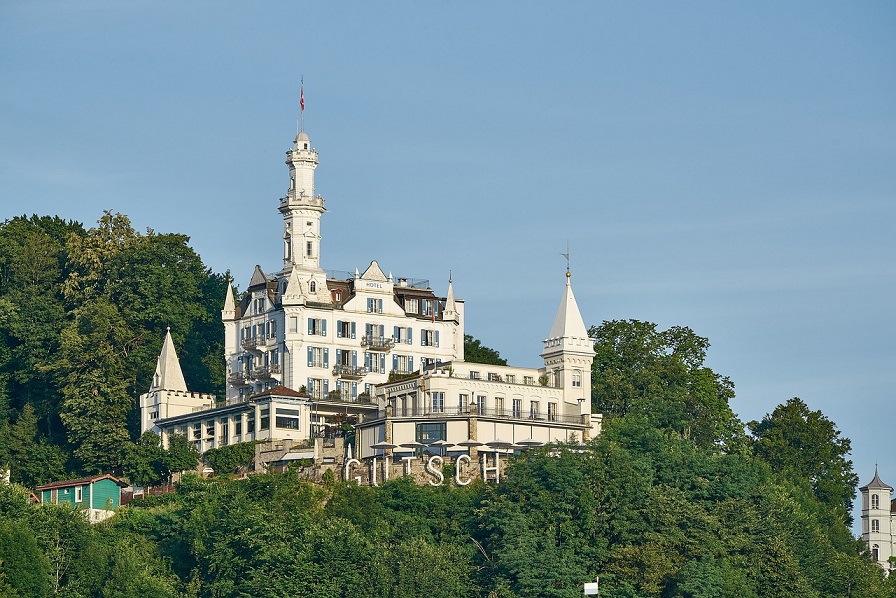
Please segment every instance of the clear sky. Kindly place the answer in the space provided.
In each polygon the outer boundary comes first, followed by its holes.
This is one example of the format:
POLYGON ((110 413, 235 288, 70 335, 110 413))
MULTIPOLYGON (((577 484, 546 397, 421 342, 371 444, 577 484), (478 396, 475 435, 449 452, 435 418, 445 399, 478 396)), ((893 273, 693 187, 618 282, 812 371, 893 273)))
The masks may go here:
POLYGON ((456 294, 466 300, 467 330, 517 365, 534 366, 563 291, 566 243, 571 248, 574 289, 587 324, 624 317, 690 327, 712 341, 708 364, 737 384, 734 408, 744 420, 757 419, 794 395, 828 415, 853 442, 856 469, 865 484, 879 460, 883 479, 896 485, 892 414, 896 361, 896 3, 540 2, 393 3, 12 1, 0 7, 0 219, 26 213, 58 215, 92 225, 106 208, 128 214, 139 229, 186 233, 209 268, 231 271, 244 289, 256 262, 271 272, 280 266, 282 222, 276 206, 289 185, 283 156, 297 130, 299 77, 305 80, 305 126, 321 156, 316 181, 329 209, 323 223, 322 263, 328 269, 355 270, 375 259, 394 275, 427 278, 442 295, 452 270, 456 294))

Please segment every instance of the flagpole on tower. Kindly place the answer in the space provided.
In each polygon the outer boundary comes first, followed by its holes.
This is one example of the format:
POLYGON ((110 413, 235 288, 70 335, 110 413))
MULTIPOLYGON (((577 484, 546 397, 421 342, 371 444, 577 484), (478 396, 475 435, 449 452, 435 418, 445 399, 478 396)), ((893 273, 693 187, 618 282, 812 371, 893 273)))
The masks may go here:
POLYGON ((301 131, 304 131, 304 103, 303 80, 303 76, 301 77, 300 96, 300 113, 301 127, 301 131))

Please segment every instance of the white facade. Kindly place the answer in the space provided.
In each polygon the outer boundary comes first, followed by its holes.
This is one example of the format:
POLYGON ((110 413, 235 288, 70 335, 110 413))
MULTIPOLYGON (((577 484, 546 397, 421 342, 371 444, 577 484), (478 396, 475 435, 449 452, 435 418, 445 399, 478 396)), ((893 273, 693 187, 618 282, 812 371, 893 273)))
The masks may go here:
POLYGON ((326 273, 321 267, 321 217, 326 210, 323 198, 315 194, 314 172, 318 164, 318 155, 303 130, 287 153, 290 183, 286 196, 280 200, 279 209, 284 218, 283 239, 283 268, 273 276, 256 267, 246 293, 238 305, 229 292, 222 313, 225 329, 225 358, 227 365, 227 399, 246 397, 277 385, 305 391, 314 399, 333 398, 351 402, 369 396, 374 385, 387 381, 391 372, 406 373, 439 361, 463 360, 463 302, 454 299, 450 281, 446 298, 435 296, 427 281, 387 276, 376 261, 372 261, 363 273, 326 273))
POLYGON ((414 452, 413 443, 429 444, 441 440, 448 455, 492 450, 505 451, 514 447, 575 441, 586 441, 600 433, 602 416, 591 412, 590 372, 594 355, 593 342, 588 335, 574 298, 567 273, 567 284, 549 337, 543 344, 544 368, 536 369, 462 362, 443 363, 402 380, 381 384, 376 391, 377 411, 365 414, 357 427, 357 455, 361 458, 381 455, 414 452), (374 448, 381 443, 396 445, 393 449, 374 448))
POLYGON ((860 488, 862 504, 861 518, 862 530, 862 539, 867 543, 875 561, 888 572, 895 565, 888 560, 896 554, 896 536, 896 525, 891 494, 894 489, 880 480, 876 467, 872 481, 860 488))

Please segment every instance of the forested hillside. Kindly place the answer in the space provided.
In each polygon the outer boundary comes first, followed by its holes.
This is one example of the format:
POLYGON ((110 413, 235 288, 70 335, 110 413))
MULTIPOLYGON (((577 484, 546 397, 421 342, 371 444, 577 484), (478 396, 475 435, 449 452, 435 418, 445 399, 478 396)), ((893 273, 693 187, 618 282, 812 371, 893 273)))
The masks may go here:
MULTIPOLYGON (((895 596, 896 588, 867 557, 847 525, 857 482, 849 457, 850 443, 830 420, 798 398, 787 400, 760 421, 744 423, 730 409, 734 383, 704 365, 710 342, 685 326, 661 330, 651 323, 629 320, 604 322, 589 331, 596 340, 592 402, 606 416, 604 433, 589 444, 533 449, 513 457, 502 483, 430 488, 399 479, 371 488, 330 480, 316 487, 293 473, 256 475, 244 480, 203 480, 187 474, 173 494, 132 503, 107 522, 91 526, 77 513, 56 505, 29 506, 25 487, 0 485, 0 596, 581 596, 583 584, 600 575, 602 596, 895 596)), ((51 217, 17 217, 0 224, 0 464, 10 463, 13 481, 27 486, 84 473, 109 471, 145 481, 194 459, 186 446, 174 446, 167 462, 159 464, 157 438, 138 438, 137 396, 147 389, 166 327, 170 325, 190 388, 221 393, 223 384, 221 302, 228 281, 207 269, 183 235, 135 232, 125 215, 106 213, 93 228, 51 217)), ((499 364, 500 354, 467 336, 469 358, 499 364)))
POLYGON ((828 507, 803 486, 776 475, 767 463, 746 453, 727 454, 696 446, 692 441, 651 425, 644 416, 632 414, 616 419, 606 433, 583 449, 534 450, 514 458, 507 477, 499 485, 478 483, 468 486, 418 487, 406 479, 393 480, 378 488, 335 482, 316 487, 292 473, 252 476, 246 480, 201 480, 193 475, 180 482, 176 493, 131 504, 108 522, 91 527, 77 514, 58 506, 29 507, 14 487, 0 488, 0 557, 7 587, 23 595, 284 596, 338 597, 581 596, 583 583, 601 575, 601 596, 804 596, 893 596, 895 591, 876 566, 863 558, 843 522, 831 519, 828 507))
POLYGON ((167 326, 178 344, 187 384, 212 393, 223 389, 221 302, 227 281, 205 267, 184 235, 135 231, 126 216, 106 212, 92 229, 57 217, 17 217, 0 224, 0 463, 10 463, 13 480, 31 486, 69 474, 120 470, 126 444, 140 433, 136 397, 147 390, 167 326))

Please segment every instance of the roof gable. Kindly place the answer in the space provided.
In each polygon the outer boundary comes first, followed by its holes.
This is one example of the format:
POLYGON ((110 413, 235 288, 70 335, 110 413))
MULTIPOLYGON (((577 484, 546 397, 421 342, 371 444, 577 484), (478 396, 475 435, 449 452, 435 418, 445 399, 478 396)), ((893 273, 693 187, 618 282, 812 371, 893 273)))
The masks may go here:
POLYGON ((372 260, 370 264, 363 274, 361 274, 360 278, 366 280, 386 282, 387 278, 379 266, 377 260, 372 260))

